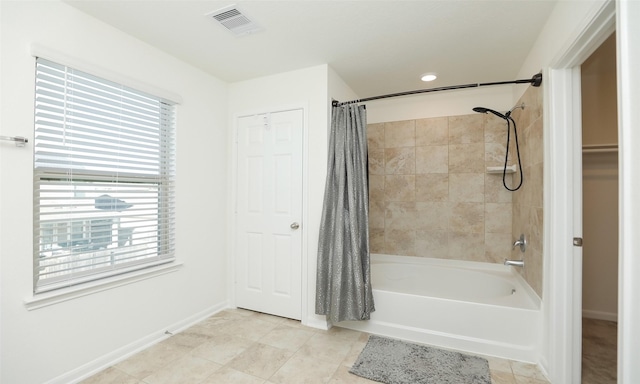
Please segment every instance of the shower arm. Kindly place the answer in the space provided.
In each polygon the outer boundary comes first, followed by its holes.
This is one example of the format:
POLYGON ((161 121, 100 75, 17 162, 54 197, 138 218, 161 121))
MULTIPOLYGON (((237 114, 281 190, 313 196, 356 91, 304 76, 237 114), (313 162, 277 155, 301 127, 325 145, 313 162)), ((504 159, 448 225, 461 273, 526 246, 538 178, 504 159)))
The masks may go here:
POLYGON ((524 110, 525 108, 525 103, 523 102, 520 103, 522 104, 515 106, 505 114, 506 117, 510 117, 511 113, 515 110, 517 109, 521 109, 524 110))

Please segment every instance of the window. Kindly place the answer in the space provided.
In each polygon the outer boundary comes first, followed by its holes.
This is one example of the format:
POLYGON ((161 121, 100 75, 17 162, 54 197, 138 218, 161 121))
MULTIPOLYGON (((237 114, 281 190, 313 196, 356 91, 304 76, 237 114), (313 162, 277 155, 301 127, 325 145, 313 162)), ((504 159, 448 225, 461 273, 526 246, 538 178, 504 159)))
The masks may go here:
POLYGON ((34 161, 34 293, 48 291, 174 261, 173 209, 175 168, 174 129, 175 106, 170 102, 38 57, 36 64, 34 161))

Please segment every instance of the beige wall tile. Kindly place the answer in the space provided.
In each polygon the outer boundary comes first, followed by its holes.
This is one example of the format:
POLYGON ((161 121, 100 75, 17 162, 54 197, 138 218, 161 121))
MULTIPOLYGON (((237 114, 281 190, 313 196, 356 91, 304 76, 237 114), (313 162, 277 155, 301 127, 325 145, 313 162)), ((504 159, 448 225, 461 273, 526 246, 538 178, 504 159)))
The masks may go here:
MULTIPOLYGON (((507 129, 506 122, 492 115, 472 113, 468 115, 422 119, 375 124, 369 127, 370 159, 370 243, 372 252, 428 257, 458 258, 468 260, 502 263, 504 258, 519 257, 511 253, 511 245, 520 233, 526 233, 530 240, 530 248, 541 254, 542 242, 542 152, 543 148, 540 88, 530 88, 522 98, 528 104, 525 111, 517 110, 512 114, 517 123, 524 167, 525 185, 518 192, 511 192, 504 188, 501 174, 486 174, 486 166, 503 166, 504 162, 507 129), (415 162, 413 171, 411 167, 412 154, 415 162), (384 179, 380 178, 382 172, 386 173, 384 179)), ((520 173, 506 175, 506 184, 513 189, 520 180, 520 173)), ((509 165, 517 163, 513 131, 509 151, 509 165)), ((529 283, 533 286, 541 286, 541 273, 529 271, 525 278, 540 279, 529 283)), ((530 265, 541 265, 541 257, 530 265)))
POLYGON ((385 150, 382 148, 374 148, 368 147, 368 165, 369 175, 383 175, 385 171, 385 150))
MULTIPOLYGON (((503 184, 503 174, 485 174, 485 202, 496 203, 507 202, 512 203, 512 193, 505 188, 503 184)), ((508 186, 512 185, 512 175, 507 173, 505 180, 508 186)))
MULTIPOLYGON (((496 167, 494 166, 502 167, 504 166, 506 150, 505 143, 485 143, 485 163, 487 167, 496 167)), ((507 165, 515 164, 515 162, 511 162, 507 165)), ((511 159, 511 153, 510 156, 511 159)))
POLYGON ((528 207, 518 203, 514 203, 512 207, 512 234, 514 238, 518 238, 521 233, 529 233, 528 221, 529 223, 528 214, 528 207))
POLYGON ((415 202, 415 219, 412 227, 416 230, 425 231, 447 231, 449 219, 449 203, 443 202, 415 202))
POLYGON ((477 143, 475 144, 457 144, 449 146, 449 165, 448 169, 449 173, 485 173, 485 158, 484 143, 477 143))
POLYGON ((385 124, 385 148, 404 147, 411 147, 415 146, 415 120, 406 120, 408 121, 389 122, 385 124))
POLYGON ((536 207, 543 207, 543 163, 539 163, 531 166, 531 174, 530 178, 531 186, 531 204, 536 207))
POLYGON ((380 149, 384 148, 385 136, 385 127, 384 123, 378 123, 374 124, 367 124, 367 136, 368 148, 380 149))
POLYGON ((387 148, 384 152, 384 164, 385 174, 394 174, 411 175, 415 174, 416 157, 415 156, 415 147, 399 147, 397 148, 387 148))
POLYGON ((434 173, 432 174, 417 174, 415 179, 416 187, 416 194, 415 199, 416 201, 431 202, 441 202, 448 201, 449 197, 449 174, 434 173))
POLYGON ((415 255, 415 232, 411 230, 399 230, 387 229, 385 232, 385 253, 393 255, 406 255, 410 256, 415 255))
MULTIPOLYGON (((532 186, 530 182, 530 167, 523 168, 523 173, 524 181, 522 187, 514 193, 514 204, 531 205, 531 195, 532 191, 531 190, 532 186)), ((520 180, 520 174, 516 172, 513 176, 514 181, 510 187, 515 187, 520 180)))
POLYGON ((485 143, 496 143, 506 145, 507 137, 507 125, 505 121, 495 116, 490 114, 486 114, 484 118, 485 130, 484 129, 485 139, 485 143))
POLYGON ((513 242, 511 233, 485 233, 485 258, 487 262, 502 264, 504 260, 510 258, 511 251, 513 242))
MULTIPOLYGON (((449 232, 475 233, 480 233, 484 234, 484 203, 450 203, 449 226, 449 232)), ((482 236, 482 243, 484 246, 484 236, 482 236)))
MULTIPOLYGON (((512 238, 517 238, 522 233, 526 235, 529 241, 529 245, 524 256, 525 268, 517 271, 523 275, 529 285, 542 297, 542 229, 543 211, 542 207, 543 201, 543 151, 541 89, 530 87, 525 93, 521 99, 526 105, 524 111, 516 110, 513 115, 519 131, 524 133, 524 143, 522 147, 524 171, 524 183, 521 189, 513 194, 512 238)), ((519 251, 511 251, 511 258, 518 258, 522 256, 519 251)), ((520 181, 517 173, 514 177, 514 182, 520 181)))
POLYGON ((484 120, 482 114, 475 113, 469 115, 455 116, 449 117, 449 144, 484 143, 484 120))
POLYGON ((449 232, 449 253, 448 258, 452 259, 472 261, 485 261, 484 256, 484 233, 453 232, 449 232))
POLYGON ((449 173, 449 147, 445 145, 442 146, 423 146, 415 148, 416 160, 416 174, 439 173, 449 173))
POLYGON ((543 163, 543 122, 541 118, 534 121, 529 131, 528 144, 529 149, 530 153, 530 159, 531 164, 538 164, 543 163))
POLYGON ((528 159, 529 153, 529 142, 528 144, 530 127, 524 127, 518 126, 517 130, 518 146, 516 146, 515 134, 514 133, 512 125, 510 133, 509 148, 509 164, 513 164, 517 163, 517 154, 519 150, 522 163, 523 167, 531 164, 528 159))
POLYGON ((521 105, 523 101, 525 104, 525 109, 518 108, 514 110, 511 117, 515 120, 519 127, 525 127, 529 125, 531 121, 531 116, 532 108, 531 102, 528 101, 525 94, 521 99, 516 105, 521 105))
POLYGON ((485 197, 484 190, 484 173, 453 173, 449 175, 449 201, 454 202, 484 202, 485 197))
POLYGON ((415 244, 415 248, 416 256, 434 258, 448 258, 448 233, 445 231, 434 232, 426 231, 416 231, 415 244))
POLYGON ((404 230, 414 230, 416 219, 416 202, 388 202, 385 211, 385 229, 404 230))
POLYGON ((448 118, 446 117, 434 118, 420 119, 415 121, 416 137, 416 146, 447 145, 449 141, 448 118))
POLYGON ((384 229, 385 223, 385 215, 386 203, 382 200, 376 200, 370 199, 369 204, 369 226, 371 230, 371 228, 378 229, 384 229))
POLYGON ((385 253, 385 229, 370 228, 369 233, 370 238, 369 239, 370 253, 374 253, 381 254, 385 253))
POLYGON ((540 297, 542 297, 543 290, 542 287, 542 278, 543 264, 542 253, 533 249, 532 251, 527 251, 524 255, 525 267, 519 271, 522 275, 523 273, 525 279, 538 295, 540 297))
POLYGON ((531 249, 537 251, 542 252, 543 248, 543 244, 542 239, 543 235, 543 209, 540 207, 529 207, 529 221, 530 225, 529 238, 529 244, 531 249))
POLYGON ((505 233, 512 234, 512 203, 485 203, 485 232, 490 233, 505 233))
POLYGON ((415 201, 415 175, 385 175, 384 192, 384 199, 387 201, 415 201))
POLYGON ((381 175, 369 175, 369 197, 370 201, 385 201, 385 176, 381 175))

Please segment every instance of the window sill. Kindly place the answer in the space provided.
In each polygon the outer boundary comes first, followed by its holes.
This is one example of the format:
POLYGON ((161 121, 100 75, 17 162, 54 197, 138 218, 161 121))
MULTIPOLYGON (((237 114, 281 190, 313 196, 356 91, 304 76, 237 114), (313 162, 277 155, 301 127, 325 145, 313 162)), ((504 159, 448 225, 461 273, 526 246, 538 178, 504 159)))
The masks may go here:
POLYGON ((183 263, 179 262, 174 262, 129 273, 99 280, 72 287, 60 289, 48 292, 36 294, 31 297, 24 300, 25 308, 30 311, 41 308, 107 290, 144 280, 176 271, 182 267, 183 263))

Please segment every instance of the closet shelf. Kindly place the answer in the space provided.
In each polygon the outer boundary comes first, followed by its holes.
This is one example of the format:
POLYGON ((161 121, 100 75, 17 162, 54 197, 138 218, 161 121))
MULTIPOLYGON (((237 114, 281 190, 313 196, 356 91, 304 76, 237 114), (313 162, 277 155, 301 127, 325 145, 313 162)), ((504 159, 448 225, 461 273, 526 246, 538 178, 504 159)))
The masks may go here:
POLYGON ((618 151, 618 146, 615 144, 604 144, 600 145, 583 145, 582 149, 583 153, 617 153, 618 151))
MULTIPOLYGON (((491 166, 486 168, 486 173, 491 174, 503 174, 504 168, 503 166, 491 166)), ((506 167, 506 172, 507 174, 516 172, 516 165, 514 164, 506 167)))

